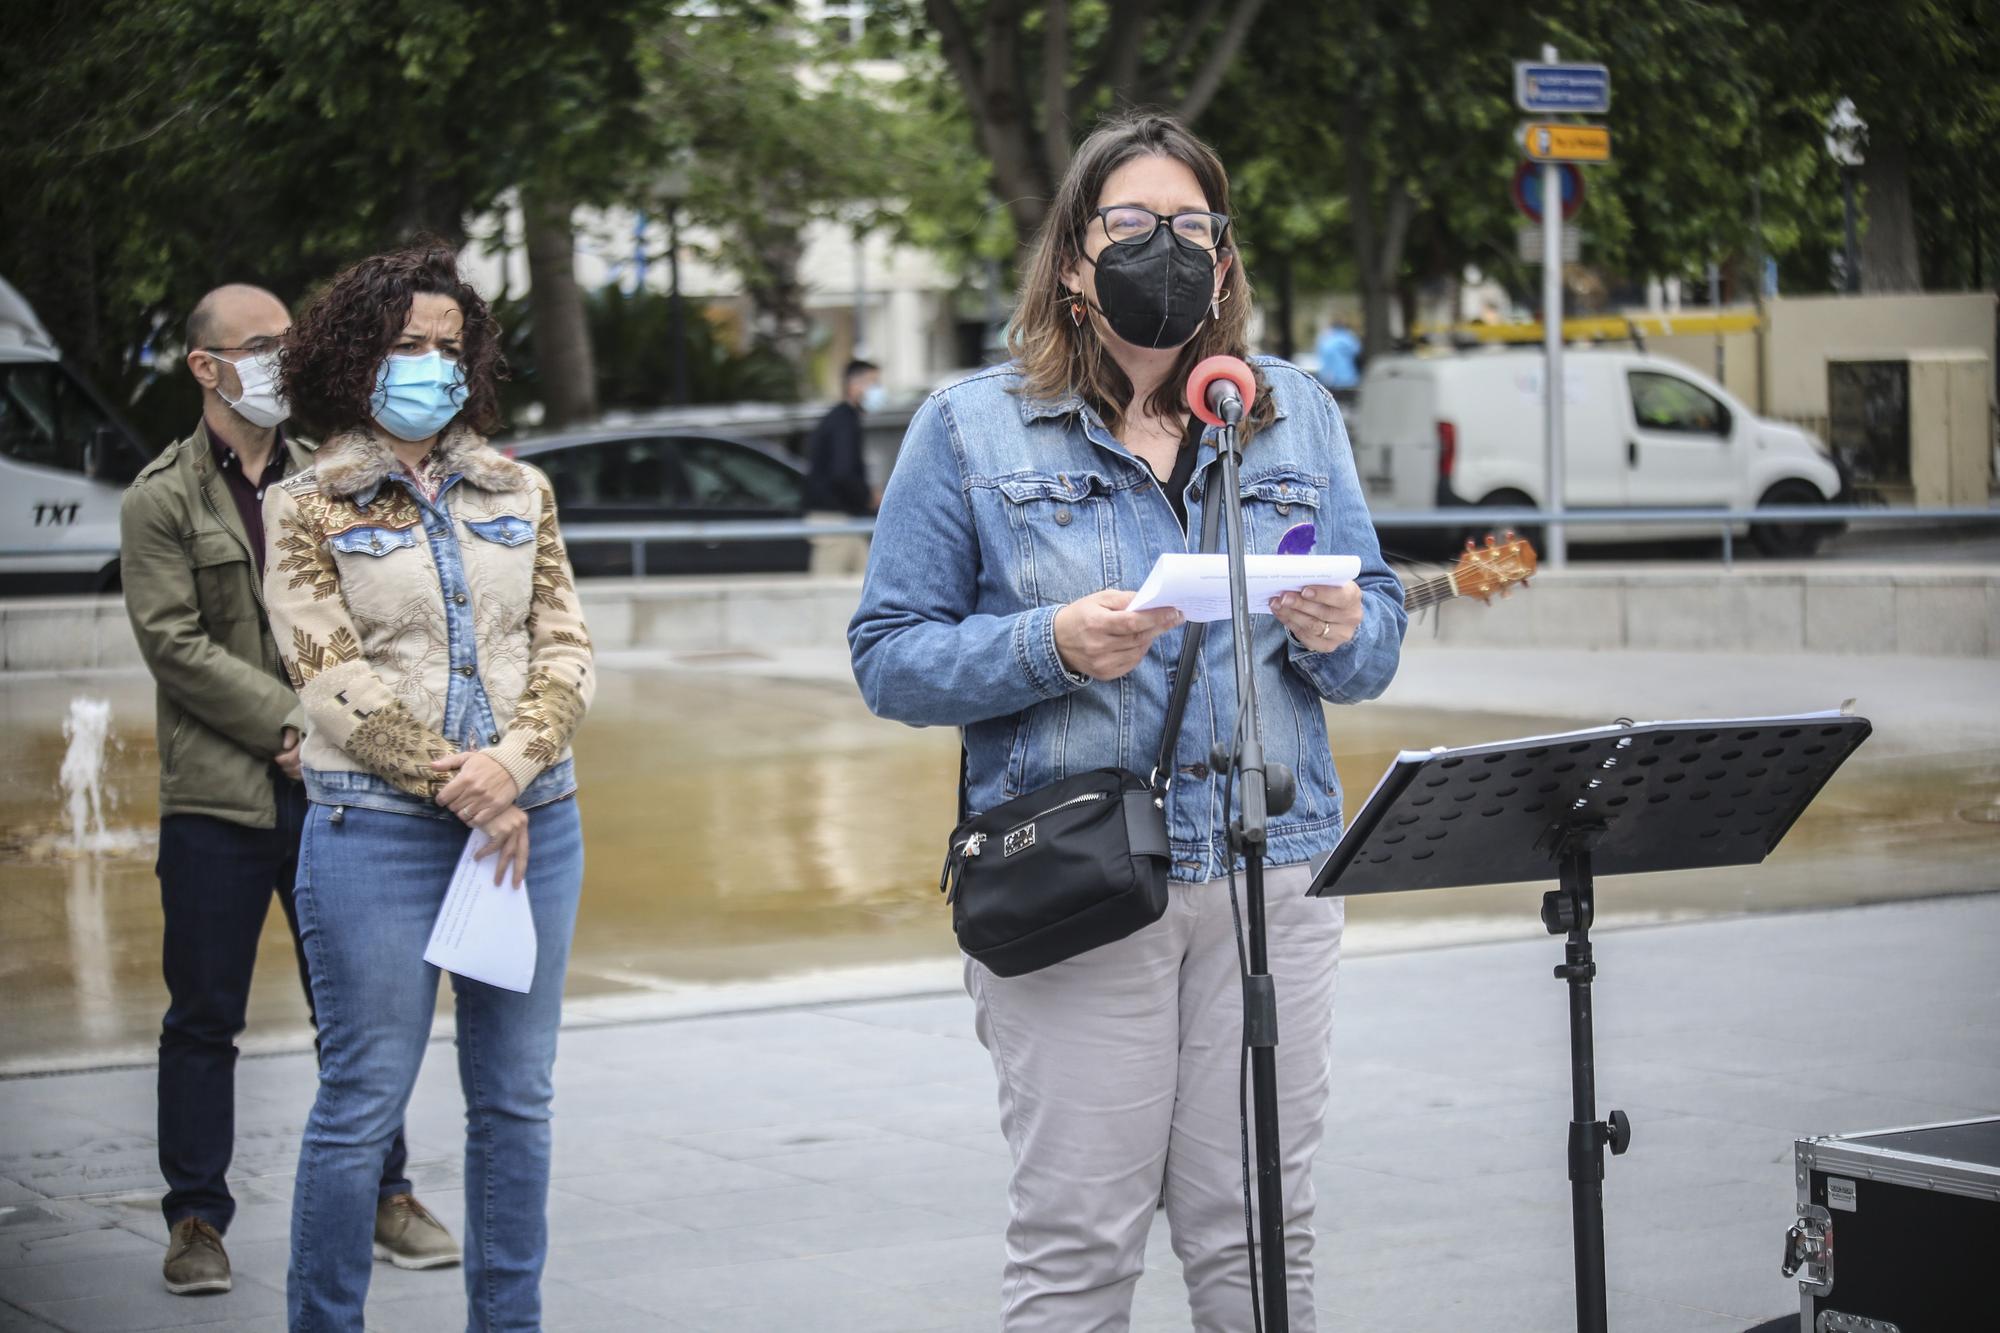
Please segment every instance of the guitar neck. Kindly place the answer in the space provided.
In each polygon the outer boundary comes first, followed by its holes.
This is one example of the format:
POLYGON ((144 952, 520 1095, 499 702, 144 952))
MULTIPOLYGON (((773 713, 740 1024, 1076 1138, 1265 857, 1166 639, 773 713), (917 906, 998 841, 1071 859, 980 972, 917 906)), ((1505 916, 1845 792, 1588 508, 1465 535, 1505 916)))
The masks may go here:
POLYGON ((1452 574, 1444 574, 1407 583, 1404 588, 1406 608, 1411 611, 1423 610, 1449 600, 1458 595, 1452 574))

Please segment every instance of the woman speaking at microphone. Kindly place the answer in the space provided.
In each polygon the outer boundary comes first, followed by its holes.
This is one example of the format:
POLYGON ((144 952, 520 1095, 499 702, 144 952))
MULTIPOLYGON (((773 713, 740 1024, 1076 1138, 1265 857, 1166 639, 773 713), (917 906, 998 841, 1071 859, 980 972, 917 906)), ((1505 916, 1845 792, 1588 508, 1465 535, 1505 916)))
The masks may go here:
MULTIPOLYGON (((1250 295, 1230 225, 1227 175, 1214 153, 1171 118, 1143 114, 1104 125, 1079 146, 1034 247, 1009 340, 1014 360, 935 393, 913 419, 882 505, 860 607, 848 632, 856 677, 873 711, 907 723, 963 729, 966 810, 984 812, 1095 769, 1154 770, 1184 635, 1177 612, 1127 608, 1158 555, 1197 549, 1214 448, 1184 407, 1189 371, 1209 355, 1243 356, 1250 295)), ((1230 744, 1238 711, 1227 622, 1204 637, 1172 758, 1164 812, 1171 870, 1165 913, 1127 936, 1024 973, 966 959, 978 1035, 997 1068, 1001 1120, 1014 1162, 1003 1298, 1005 1330, 1124 1329, 1155 1208, 1163 1199, 1197 1330, 1243 1330, 1250 1306, 1239 1102, 1242 1020, 1237 927, 1226 841, 1227 774, 1210 769, 1212 747, 1230 744)), ((1240 482, 1248 550, 1271 553, 1288 528, 1310 523, 1318 552, 1360 556, 1357 584, 1308 588, 1255 618, 1253 653, 1266 757, 1297 774, 1297 801, 1269 824, 1268 922, 1282 1042, 1277 1049, 1292 1329, 1311 1329, 1312 1163, 1329 1095, 1330 1030, 1342 904, 1304 897, 1311 860, 1337 843, 1342 807, 1322 705, 1375 698, 1394 675, 1406 621, 1398 582, 1382 563, 1338 410, 1316 381, 1285 362, 1259 357, 1240 482)))

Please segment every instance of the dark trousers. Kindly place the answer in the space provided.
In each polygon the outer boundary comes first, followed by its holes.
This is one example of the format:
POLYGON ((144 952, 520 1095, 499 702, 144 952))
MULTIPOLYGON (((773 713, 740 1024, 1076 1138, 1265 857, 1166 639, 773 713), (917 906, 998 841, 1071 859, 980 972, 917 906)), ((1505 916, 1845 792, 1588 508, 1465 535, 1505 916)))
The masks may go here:
MULTIPOLYGON (((163 968, 170 999, 159 1042, 158 1133, 161 1171, 168 1185, 162 1208, 169 1225, 193 1215, 226 1233, 236 1208, 225 1178, 233 1156, 235 1039, 243 1030, 258 943, 274 893, 288 920, 310 1014, 313 996, 294 906, 294 883, 307 802, 301 784, 277 778, 277 823, 273 830, 254 829, 206 816, 172 815, 162 818, 158 867, 165 921, 163 968)), ((408 1192, 405 1139, 399 1126, 383 1168, 379 1197, 408 1192)))

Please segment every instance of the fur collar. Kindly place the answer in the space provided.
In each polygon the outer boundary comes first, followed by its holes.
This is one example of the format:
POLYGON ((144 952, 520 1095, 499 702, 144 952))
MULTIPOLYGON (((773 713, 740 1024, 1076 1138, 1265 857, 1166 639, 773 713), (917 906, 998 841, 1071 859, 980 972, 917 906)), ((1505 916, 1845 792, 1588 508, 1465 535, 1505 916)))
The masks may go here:
MULTIPOLYGON (((321 493, 333 499, 352 499, 372 493, 397 470, 388 439, 368 427, 354 427, 331 436, 317 451, 315 469, 321 493)), ((490 447, 482 436, 464 424, 454 424, 445 431, 438 445, 444 475, 458 473, 466 483, 490 492, 507 492, 525 489, 531 484, 527 469, 490 447)))

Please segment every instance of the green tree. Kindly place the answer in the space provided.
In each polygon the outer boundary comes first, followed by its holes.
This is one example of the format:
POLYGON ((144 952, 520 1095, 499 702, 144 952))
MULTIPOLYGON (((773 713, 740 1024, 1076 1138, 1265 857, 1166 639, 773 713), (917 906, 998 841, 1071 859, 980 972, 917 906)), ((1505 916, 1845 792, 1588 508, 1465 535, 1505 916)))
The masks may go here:
MULTIPOLYGON (((147 5, 84 0, 58 7, 9 6, 0 42, 0 115, 13 131, 0 149, 0 173, 20 186, 0 224, 0 266, 22 287, 71 354, 128 394, 145 378, 139 351, 209 287, 226 280, 257 281, 295 300, 340 264, 423 232, 462 242, 466 220, 514 186, 557 203, 537 216, 567 218, 562 203, 610 197, 638 142, 635 33, 653 27, 665 1, 434 0, 155 0, 147 5)), ((575 338, 582 319, 546 321, 575 338)), ((544 348, 544 364, 563 364, 559 349, 544 348)))
POLYGON ((1797 0, 1775 0, 1759 9, 1767 24, 1771 51, 1782 55, 1809 99, 1801 99, 1822 117, 1839 97, 1851 98, 1867 129, 1861 178, 1866 224, 1860 240, 1861 283, 1865 291, 1921 290, 1927 272, 1971 281, 1968 257, 1979 252, 1985 223, 2000 207, 2000 5, 1991 0, 1892 0, 1868 6, 1810 4, 1797 0))
POLYGON ((898 235, 969 255, 978 249, 977 235, 953 236, 950 221, 971 165, 963 144, 937 132, 937 113, 920 99, 906 99, 902 89, 870 79, 846 49, 826 42, 795 19, 788 5, 743 1, 685 14, 661 25, 651 46, 649 113, 662 139, 683 156, 686 214, 712 237, 711 256, 738 275, 753 306, 753 341, 802 368, 809 328, 800 269, 809 224, 834 221, 864 231, 887 225, 898 235))

